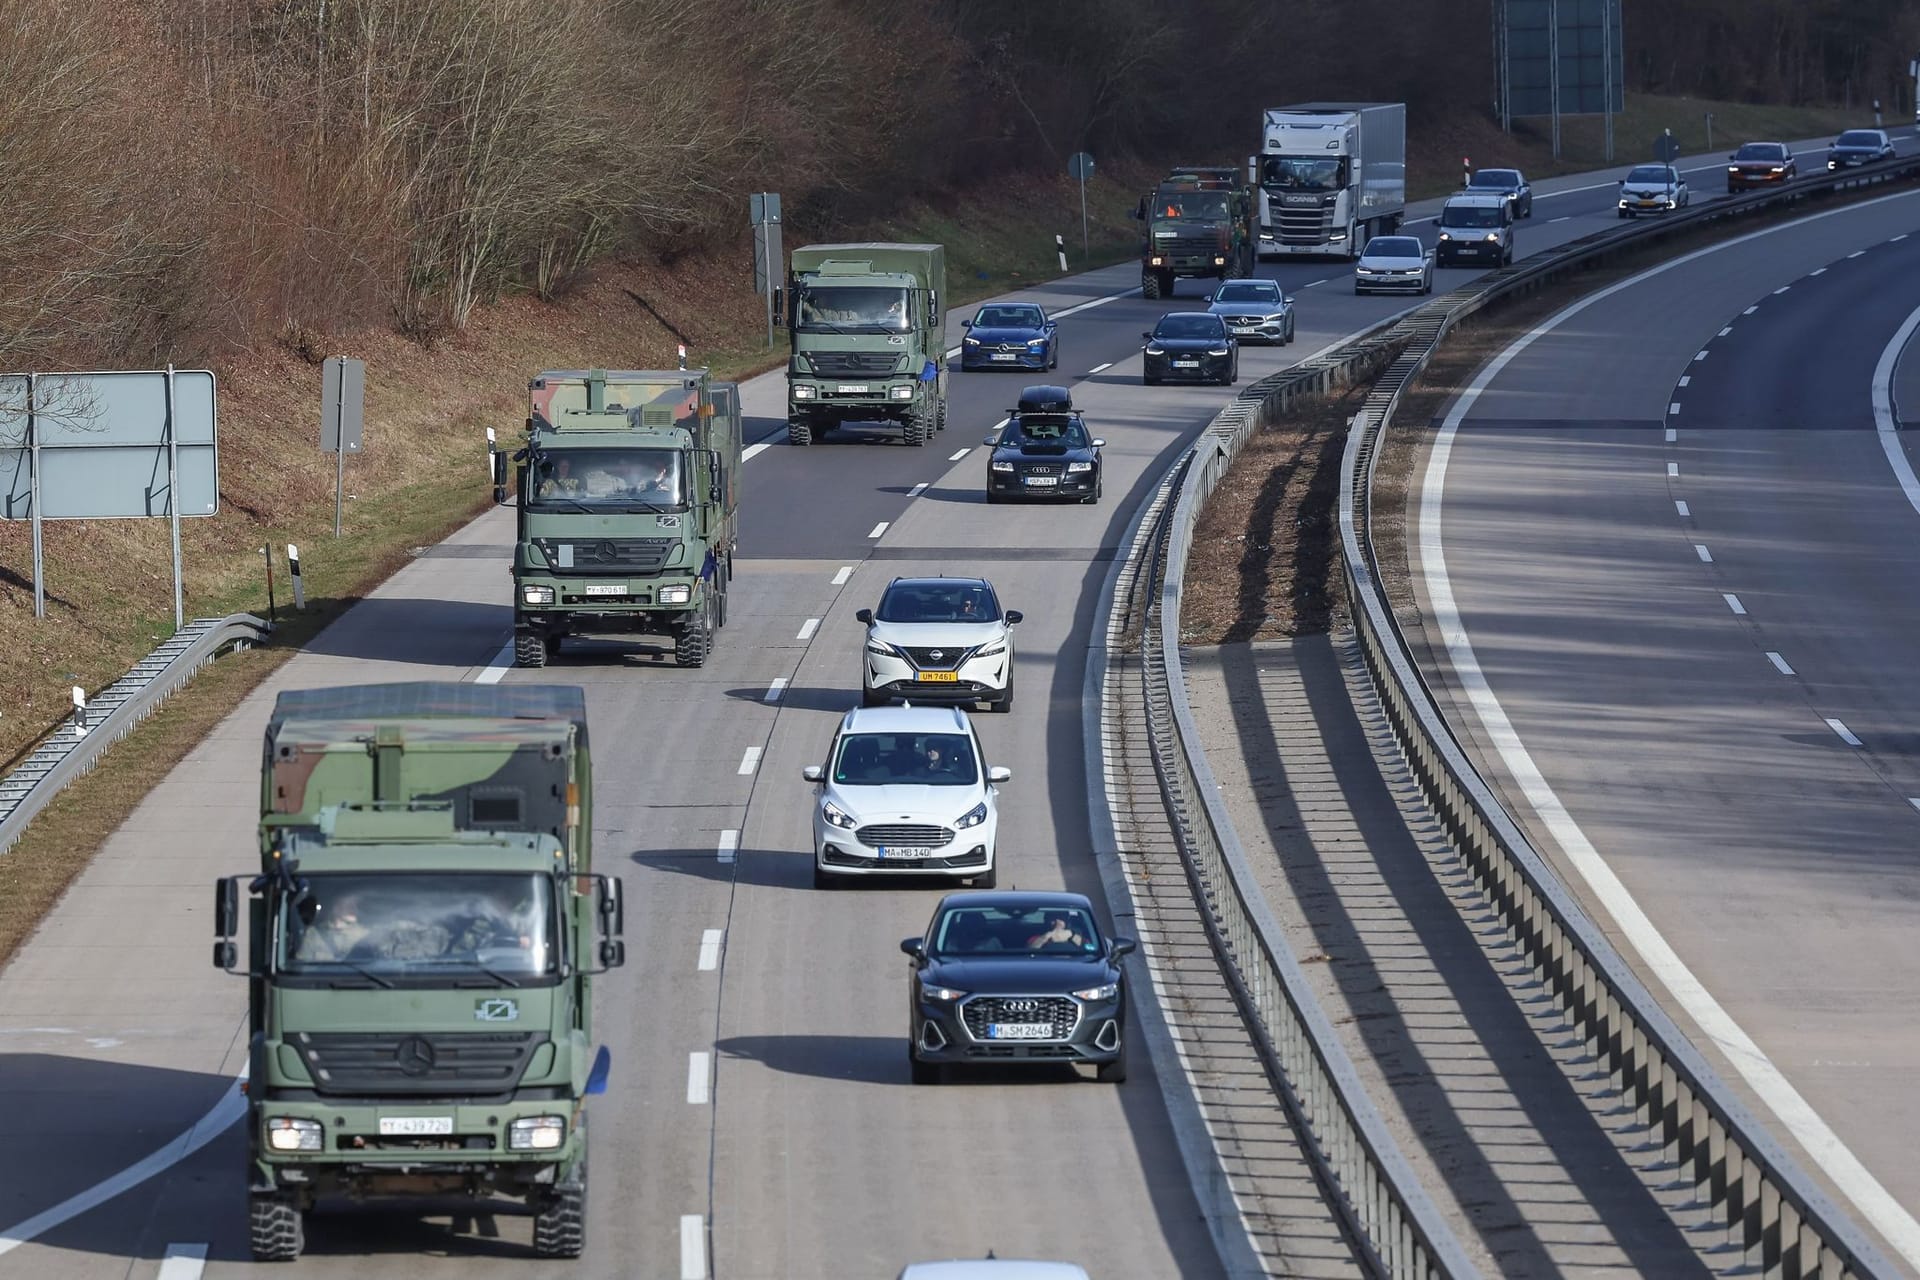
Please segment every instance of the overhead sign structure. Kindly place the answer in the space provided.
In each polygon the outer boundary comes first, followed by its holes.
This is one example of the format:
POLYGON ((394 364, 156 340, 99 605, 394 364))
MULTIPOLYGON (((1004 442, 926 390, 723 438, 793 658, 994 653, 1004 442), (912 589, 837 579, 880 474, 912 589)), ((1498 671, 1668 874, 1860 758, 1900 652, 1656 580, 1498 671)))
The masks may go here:
POLYGON ((1621 0, 1495 0, 1494 21, 1497 102, 1503 127, 1510 131, 1513 116, 1551 116, 1553 155, 1560 155, 1559 121, 1562 115, 1598 114, 1604 116, 1607 159, 1612 159, 1612 116, 1624 110, 1624 63, 1621 0))
POLYGON ((178 519, 217 514, 219 500, 215 377, 209 370, 161 370, 0 374, 0 518, 32 521, 36 617, 45 615, 41 525, 46 520, 165 518, 172 520, 176 625, 183 625, 178 519))
POLYGON ((324 361, 321 421, 321 452, 336 454, 336 501, 334 536, 341 536, 344 481, 344 458, 348 453, 358 454, 363 447, 364 415, 365 364, 362 360, 335 356, 324 361))

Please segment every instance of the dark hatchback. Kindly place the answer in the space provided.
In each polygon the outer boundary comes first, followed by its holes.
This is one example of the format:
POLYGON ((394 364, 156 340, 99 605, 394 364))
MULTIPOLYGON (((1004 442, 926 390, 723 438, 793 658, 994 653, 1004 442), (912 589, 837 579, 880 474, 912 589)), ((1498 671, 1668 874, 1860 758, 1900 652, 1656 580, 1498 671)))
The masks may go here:
POLYGON ((924 937, 904 939, 900 949, 912 959, 908 1055, 914 1084, 939 1084, 945 1064, 1091 1064, 1100 1082, 1121 1083, 1126 1077, 1125 978, 1119 961, 1135 947, 1133 940, 1100 934, 1089 899, 1080 894, 1040 892, 960 892, 943 897, 924 937))
POLYGON ((989 504, 1013 498, 1067 498, 1088 503, 1098 502, 1102 491, 1102 439, 1094 438, 1073 406, 1067 387, 1038 386, 1025 389, 1017 408, 1010 412, 1005 427, 984 442, 992 448, 986 478, 986 494, 989 504))
POLYGON ((1059 355, 1057 325, 1038 304, 998 304, 982 307, 970 321, 965 322, 966 336, 962 339, 960 362, 963 371, 991 368, 1046 370, 1057 367, 1059 355))
POLYGON ((1238 381, 1238 343, 1228 331, 1222 317, 1206 312, 1174 312, 1163 315, 1153 331, 1143 333, 1143 382, 1150 386, 1173 380, 1228 385, 1238 381))

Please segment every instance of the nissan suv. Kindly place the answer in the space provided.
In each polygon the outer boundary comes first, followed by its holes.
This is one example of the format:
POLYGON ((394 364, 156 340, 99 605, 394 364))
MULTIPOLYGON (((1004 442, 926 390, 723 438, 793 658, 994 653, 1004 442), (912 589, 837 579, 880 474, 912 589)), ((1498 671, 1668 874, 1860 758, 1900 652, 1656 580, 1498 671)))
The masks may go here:
POLYGON ((1012 710, 1014 692, 1012 627, 1023 619, 1020 611, 1003 611, 991 583, 984 578, 896 578, 889 583, 876 609, 860 609, 854 616, 868 628, 862 660, 862 706, 881 706, 899 697, 922 702, 983 703, 1003 713, 1012 710))

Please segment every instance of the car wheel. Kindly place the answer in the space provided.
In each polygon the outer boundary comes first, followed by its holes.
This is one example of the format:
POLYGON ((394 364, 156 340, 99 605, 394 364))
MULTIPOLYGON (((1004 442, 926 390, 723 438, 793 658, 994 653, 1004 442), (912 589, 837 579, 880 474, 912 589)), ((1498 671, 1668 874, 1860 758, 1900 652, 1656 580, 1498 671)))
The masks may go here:
POLYGON ((924 1062, 917 1057, 910 1042, 908 1052, 911 1081, 914 1085, 940 1085, 944 1078, 944 1064, 924 1062))
POLYGON ((977 890, 989 890, 997 887, 997 863, 982 873, 970 877, 970 886, 977 890))
POLYGON ((1111 1062, 1099 1064, 1096 1069, 1095 1078, 1098 1083, 1117 1085, 1124 1083, 1127 1077, 1127 1058, 1125 1037, 1123 1031, 1119 1053, 1111 1062))
POLYGON ((1152 386, 1160 385, 1161 380, 1150 375, 1142 374, 1143 385, 1152 386))
POLYGON ((1058 369, 1059 363, 1059 359, 1057 346, 1050 348, 1048 368, 1050 371, 1058 369))
POLYGON ((1004 691, 1004 696, 989 704, 993 711, 1002 714, 1010 713, 1013 708, 1015 692, 1013 672, 1009 671, 1007 685, 1004 691))
POLYGON ((1363 295, 1366 291, 1356 282, 1353 291, 1356 297, 1363 295))
POLYGON ((986 491, 986 502, 991 505, 997 505, 1004 501, 1003 496, 998 493, 989 487, 986 491))
POLYGON ((841 878, 826 871, 816 863, 813 870, 813 886, 816 890, 831 891, 841 887, 841 878))

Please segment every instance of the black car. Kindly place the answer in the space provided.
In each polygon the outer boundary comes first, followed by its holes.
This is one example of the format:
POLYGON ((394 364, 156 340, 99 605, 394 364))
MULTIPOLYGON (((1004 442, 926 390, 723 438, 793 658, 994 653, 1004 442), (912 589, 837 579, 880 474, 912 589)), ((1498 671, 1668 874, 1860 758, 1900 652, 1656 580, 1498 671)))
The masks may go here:
POLYGON ((992 448, 986 478, 986 493, 989 504, 1013 497, 1070 498, 1087 503, 1098 502, 1102 491, 1102 439, 1094 438, 1072 405, 1069 389, 1057 386, 1027 387, 1003 428, 984 442, 992 448))
POLYGON ((1150 386, 1169 381, 1187 381, 1228 385, 1238 381, 1238 342, 1229 332, 1221 316, 1205 312, 1174 312, 1163 315, 1153 331, 1144 332, 1143 382, 1150 386))
POLYGON ((1828 150, 1827 167, 1830 171, 1893 159, 1895 151, 1889 137, 1884 131, 1876 129, 1847 130, 1839 135, 1828 150))
POLYGON ((1056 892, 960 892, 941 899, 925 936, 905 939, 900 947, 912 960, 908 1054, 914 1084, 938 1084, 946 1063, 1021 1064, 1089 1063, 1101 1082, 1122 1083, 1126 1076, 1125 977, 1119 961, 1136 946, 1131 939, 1102 936, 1085 895, 1056 892))
POLYGON ((1465 189, 1471 193, 1497 192, 1505 194, 1512 205, 1516 219, 1531 218, 1533 211, 1533 195, 1531 186, 1519 169, 1484 169, 1473 173, 1465 189))

